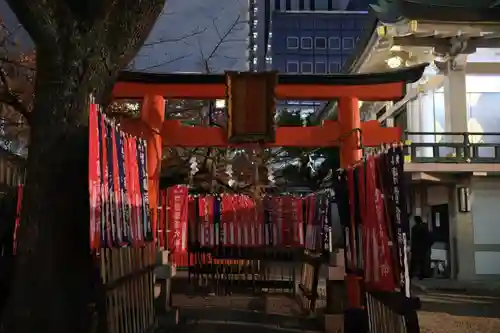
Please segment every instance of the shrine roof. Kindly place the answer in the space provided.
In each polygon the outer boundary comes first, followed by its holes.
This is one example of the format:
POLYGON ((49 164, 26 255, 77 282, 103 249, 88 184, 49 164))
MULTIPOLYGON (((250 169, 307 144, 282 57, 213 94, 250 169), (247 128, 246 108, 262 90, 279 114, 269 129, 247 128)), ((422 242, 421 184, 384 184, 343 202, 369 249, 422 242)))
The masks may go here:
MULTIPOLYGON (((411 67, 379 73, 343 74, 317 75, 308 75, 278 74, 278 85, 327 85, 338 86, 355 85, 380 84, 396 82, 401 82, 412 83, 418 81, 421 77, 427 64, 421 64, 411 67)), ((128 83, 163 84, 226 84, 226 76, 221 74, 173 73, 165 74, 123 71, 118 78, 118 82, 128 83)))
POLYGON ((463 23, 484 23, 498 24, 500 21, 500 8, 495 6, 496 0, 451 0, 447 1, 431 0, 399 0, 393 1, 379 0, 378 4, 372 6, 380 20, 387 22, 392 22, 406 19, 426 21, 463 23))
MULTIPOLYGON (((447 22, 454 22, 475 23, 479 22, 497 24, 500 22, 500 8, 472 8, 467 6, 461 7, 457 7, 437 5, 433 4, 429 5, 426 4, 404 1, 400 11, 404 16, 411 19, 447 22)), ((471 3, 474 1, 467 0, 471 3)))

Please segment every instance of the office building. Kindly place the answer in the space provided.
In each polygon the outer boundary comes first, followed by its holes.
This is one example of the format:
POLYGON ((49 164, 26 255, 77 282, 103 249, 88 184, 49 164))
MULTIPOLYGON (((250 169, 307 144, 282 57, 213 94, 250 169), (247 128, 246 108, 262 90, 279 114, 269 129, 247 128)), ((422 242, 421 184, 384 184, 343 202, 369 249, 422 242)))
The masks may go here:
MULTIPOLYGON (((350 14, 354 11, 360 13, 367 14, 369 6, 375 0, 262 0, 249 0, 249 68, 252 70, 261 71, 272 68, 270 51, 274 28, 273 21, 275 18, 274 13, 284 13, 283 16, 275 17, 281 21, 278 23, 280 32, 287 29, 286 15, 294 13, 299 16, 309 31, 316 29, 314 25, 307 25, 305 21, 314 21, 313 17, 323 16, 334 13, 334 17, 330 18, 331 22, 331 28, 327 28, 328 24, 316 27, 325 34, 335 31, 339 31, 343 29, 343 25, 337 26, 332 21, 340 19, 342 14, 350 14)), ((351 28, 347 23, 343 23, 347 30, 352 30, 348 33, 351 33, 359 27, 351 28)), ((293 23, 293 19, 288 19, 290 22, 290 29, 296 29, 293 23)), ((325 21, 325 17, 317 20, 320 21, 325 21)), ((350 43, 345 45, 349 47, 350 43)))

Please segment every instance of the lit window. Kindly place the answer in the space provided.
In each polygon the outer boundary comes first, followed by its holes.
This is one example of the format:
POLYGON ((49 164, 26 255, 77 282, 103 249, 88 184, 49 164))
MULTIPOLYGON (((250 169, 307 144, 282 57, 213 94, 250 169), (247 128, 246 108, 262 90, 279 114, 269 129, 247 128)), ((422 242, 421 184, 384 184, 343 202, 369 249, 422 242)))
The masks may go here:
POLYGON ((349 50, 354 48, 354 39, 351 37, 344 37, 342 41, 342 48, 345 50, 349 50))
POLYGON ((327 45, 327 41, 326 38, 322 37, 316 37, 315 40, 315 48, 318 49, 326 49, 327 45))
POLYGON ((287 37, 287 49, 298 49, 299 45, 299 41, 298 37, 287 37))
POLYGON ((315 73, 318 74, 326 74, 326 63, 324 62, 316 62, 315 65, 315 73))
POLYGON ((340 64, 337 62, 331 62, 329 66, 329 73, 335 74, 333 73, 339 73, 340 71, 340 64))
POLYGON ((340 48, 340 38, 338 37, 330 37, 329 40, 329 47, 330 49, 339 50, 340 48))
POLYGON ((287 67, 286 69, 287 73, 291 73, 296 74, 299 72, 299 65, 298 61, 287 61, 287 67))
POLYGON ((301 62, 301 73, 306 74, 312 74, 313 72, 313 66, 312 62, 301 62))
POLYGON ((302 37, 301 40, 301 48, 304 49, 312 49, 313 44, 312 39, 311 37, 302 37))

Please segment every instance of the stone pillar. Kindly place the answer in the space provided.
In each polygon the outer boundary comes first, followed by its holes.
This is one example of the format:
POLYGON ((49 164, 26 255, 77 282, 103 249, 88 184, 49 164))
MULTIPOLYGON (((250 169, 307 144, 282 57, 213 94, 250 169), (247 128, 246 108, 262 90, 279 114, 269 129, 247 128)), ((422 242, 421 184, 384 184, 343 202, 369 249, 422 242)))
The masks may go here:
POLYGON ((468 132, 468 116, 466 98, 466 75, 465 68, 461 67, 455 67, 452 65, 453 61, 448 61, 448 69, 446 74, 444 86, 445 102, 445 132, 468 132))
MULTIPOLYGON (((420 112, 421 96, 422 95, 418 95, 414 100, 410 101, 407 105, 407 128, 408 132, 422 132, 421 122, 422 112, 420 112)), ((421 135, 410 135, 405 139, 411 142, 415 142, 418 143, 422 141, 421 135)), ((422 154, 421 150, 417 150, 417 157, 420 157, 422 154)), ((413 89, 412 85, 408 85, 408 90, 413 89)), ((411 155, 411 151, 408 151, 408 154, 411 155)))
POLYGON ((347 299, 346 288, 344 284, 345 274, 345 270, 344 249, 340 249, 335 253, 333 253, 328 270, 328 278, 326 287, 327 293, 327 307, 325 313, 325 333, 344 333, 344 311, 347 307, 346 303, 347 299))
MULTIPOLYGON (((408 131, 413 132, 418 132, 421 130, 420 121, 420 115, 421 117, 420 110, 420 95, 418 95, 415 99, 407 103, 407 127, 408 131)), ((410 86, 412 85, 408 85, 408 90, 413 88, 410 86)), ((418 141, 415 138, 414 141, 418 141)))
POLYGON ((165 328, 172 328, 178 324, 179 324, 179 309, 172 307, 172 279, 176 274, 176 266, 169 262, 169 255, 168 251, 158 251, 156 254, 156 264, 157 266, 154 271, 155 279, 155 314, 158 319, 159 326, 165 328))
MULTIPOLYGON (((472 187, 471 176, 461 180, 459 184, 450 186, 450 215, 450 243, 451 267, 452 277, 455 277, 459 280, 471 280, 475 279, 475 252, 474 229, 472 212, 459 212, 458 199, 458 187, 472 187)), ((473 191, 470 200, 474 200, 473 191)))

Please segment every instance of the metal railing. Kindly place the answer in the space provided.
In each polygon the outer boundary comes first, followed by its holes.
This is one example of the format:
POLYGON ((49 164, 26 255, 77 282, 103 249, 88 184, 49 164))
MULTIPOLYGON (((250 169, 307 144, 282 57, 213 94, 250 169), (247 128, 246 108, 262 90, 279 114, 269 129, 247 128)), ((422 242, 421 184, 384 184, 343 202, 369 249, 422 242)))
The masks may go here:
POLYGON ((418 163, 500 163, 500 132, 490 133, 466 132, 404 132, 405 147, 405 162, 418 163))

